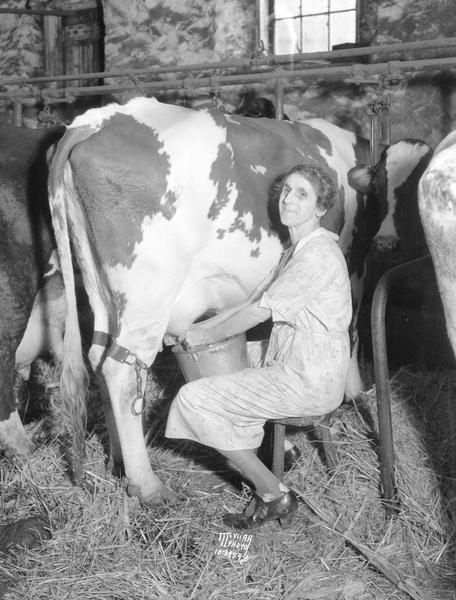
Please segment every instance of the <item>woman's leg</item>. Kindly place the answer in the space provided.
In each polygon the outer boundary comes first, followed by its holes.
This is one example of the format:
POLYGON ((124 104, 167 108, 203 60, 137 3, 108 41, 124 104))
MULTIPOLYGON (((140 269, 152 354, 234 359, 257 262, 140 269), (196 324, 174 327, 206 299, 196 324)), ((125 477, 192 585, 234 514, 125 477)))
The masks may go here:
POLYGON ((219 452, 239 467, 247 478, 254 484, 256 491, 249 503, 242 513, 226 513, 223 517, 223 522, 227 525, 235 528, 248 529, 260 526, 265 522, 278 519, 283 528, 290 526, 294 515, 298 507, 296 495, 280 482, 268 468, 258 459, 253 450, 244 449, 242 450, 224 450, 219 452))
POLYGON ((237 465, 247 479, 254 485, 257 495, 261 497, 266 503, 281 496, 289 491, 287 487, 266 467, 251 449, 233 450, 221 450, 217 449, 221 454, 237 465))

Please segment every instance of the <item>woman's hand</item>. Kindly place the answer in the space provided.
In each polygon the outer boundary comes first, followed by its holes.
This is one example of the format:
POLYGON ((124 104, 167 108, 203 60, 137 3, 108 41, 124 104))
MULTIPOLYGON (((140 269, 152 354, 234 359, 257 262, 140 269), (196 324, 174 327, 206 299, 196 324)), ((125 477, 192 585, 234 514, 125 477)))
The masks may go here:
POLYGON ((241 308, 237 307, 223 312, 208 320, 193 325, 186 333, 182 341, 186 342, 191 346, 212 343, 218 341, 245 331, 271 317, 271 311, 269 308, 261 307, 256 303, 251 304, 247 304, 241 308))
POLYGON ((202 325, 207 322, 202 322, 193 325, 186 333, 181 340, 191 346, 195 346, 212 343, 219 340, 219 336, 213 329, 202 325))

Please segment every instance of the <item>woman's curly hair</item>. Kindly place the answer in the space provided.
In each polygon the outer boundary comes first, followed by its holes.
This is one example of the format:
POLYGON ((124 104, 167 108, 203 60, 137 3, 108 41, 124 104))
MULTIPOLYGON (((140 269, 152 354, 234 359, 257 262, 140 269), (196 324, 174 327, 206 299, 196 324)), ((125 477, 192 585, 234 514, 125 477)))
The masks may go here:
POLYGON ((287 177, 294 173, 298 173, 313 184, 317 195, 317 207, 328 210, 334 206, 337 196, 337 191, 336 186, 333 180, 325 170, 316 165, 298 164, 287 172, 283 177, 282 182, 282 186, 287 177))
POLYGON ((317 194, 317 207, 328 210, 334 206, 337 198, 337 188, 335 182, 323 168, 319 166, 301 163, 295 166, 285 173, 279 176, 274 180, 269 189, 268 210, 272 229, 278 233, 282 240, 288 238, 288 229, 281 223, 279 209, 279 201, 283 186, 288 176, 294 173, 298 173, 311 182, 317 194))

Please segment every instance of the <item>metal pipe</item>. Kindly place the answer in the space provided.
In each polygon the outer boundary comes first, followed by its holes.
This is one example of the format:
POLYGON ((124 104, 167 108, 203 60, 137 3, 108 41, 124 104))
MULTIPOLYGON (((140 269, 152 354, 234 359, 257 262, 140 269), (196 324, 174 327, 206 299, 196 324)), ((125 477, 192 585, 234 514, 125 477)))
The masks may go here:
MULTIPOLYGON (((25 78, 20 77, 0 79, 0 85, 45 83, 51 81, 68 81, 78 79, 91 79, 125 77, 130 76, 160 74, 180 72, 204 71, 212 69, 251 68, 253 61, 256 68, 263 66, 271 69, 275 66, 288 64, 292 70, 300 63, 319 63, 319 69, 325 68, 325 64, 320 63, 324 60, 329 62, 336 58, 353 58, 375 54, 394 54, 412 50, 435 49, 456 46, 456 37, 437 40, 424 40, 420 42, 410 42, 378 46, 373 46, 340 50, 289 55, 268 56, 262 59, 233 59, 222 62, 214 62, 162 67, 163 66, 107 72, 83 73, 68 75, 25 78)), ((361 65, 362 71, 370 65, 361 65)), ((445 59, 436 59, 437 62, 445 59)))
POLYGON ((393 500, 395 493, 394 462, 394 455, 390 392, 385 323, 385 311, 389 292, 393 284, 401 277, 405 275, 414 267, 430 260, 430 256, 426 255, 395 267, 387 271, 380 279, 376 287, 373 298, 371 310, 371 321, 373 356, 375 378, 380 448, 381 481, 383 490, 383 497, 389 504, 393 500))
POLYGON ((58 16, 63 17, 70 16, 74 16, 75 11, 51 9, 34 9, 4 8, 0 8, 0 14, 11 14, 41 16, 58 16))
POLYGON ((370 115, 370 160, 372 165, 376 165, 378 161, 379 155, 379 134, 378 136, 379 124, 378 115, 376 112, 372 111, 370 115))
POLYGON ((276 115, 276 119, 283 120, 284 114, 284 88, 283 81, 280 77, 276 80, 275 91, 275 97, 276 115))
POLYGON ((16 101, 13 103, 14 111, 14 122, 15 126, 20 127, 22 127, 23 122, 22 117, 23 112, 22 109, 22 104, 20 101, 16 101))
MULTIPOLYGON (((442 69, 447 66, 456 66, 456 57, 374 64, 337 66, 337 67, 314 68, 291 71, 280 69, 276 72, 265 72, 224 75, 219 75, 217 79, 220 87, 251 83, 271 82, 279 78, 285 79, 290 86, 289 81, 296 79, 310 79, 319 80, 335 78, 340 79, 343 74, 347 76, 346 82, 361 84, 366 82, 361 76, 368 74, 389 76, 393 79, 397 78, 398 69, 411 72, 431 68, 442 69)), ((39 91, 39 94, 32 94, 27 90, 14 90, 0 93, 0 98, 33 98, 39 96, 45 99, 50 98, 65 98, 65 96, 80 96, 108 94, 112 92, 133 91, 138 88, 133 83, 78 87, 54 88, 45 88, 39 91)), ((213 87, 213 77, 193 77, 166 81, 141 82, 141 89, 148 91, 172 90, 177 91, 181 90, 188 91, 194 89, 209 88, 213 87)), ((85 78, 85 74, 78 74, 78 79, 85 78)), ((371 83, 379 83, 376 79, 371 83)))
POLYGON ((381 112, 382 122, 382 131, 381 142, 388 147, 391 143, 391 122, 389 108, 387 107, 383 107, 381 112))

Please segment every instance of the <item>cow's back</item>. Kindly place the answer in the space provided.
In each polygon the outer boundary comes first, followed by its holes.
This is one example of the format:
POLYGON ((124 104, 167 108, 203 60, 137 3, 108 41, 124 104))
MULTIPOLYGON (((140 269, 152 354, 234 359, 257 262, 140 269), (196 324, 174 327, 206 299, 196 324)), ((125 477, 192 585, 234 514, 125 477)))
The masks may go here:
POLYGON ((62 128, 55 128, 51 130, 31 130, 4 125, 0 130, 0 226, 2 230, 2 243, 0 247, 0 266, 3 297, 10 288, 14 289, 14 294, 21 298, 17 309, 26 311, 30 309, 39 279, 45 268, 53 247, 49 209, 47 201, 47 175, 46 150, 62 135, 62 128))
POLYGON ((437 278, 438 285, 444 308, 449 337, 456 356, 456 147, 454 131, 439 145, 419 184, 419 207, 421 219, 437 278))

